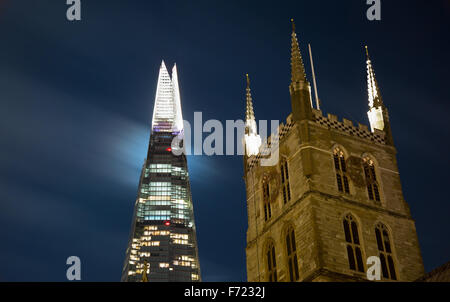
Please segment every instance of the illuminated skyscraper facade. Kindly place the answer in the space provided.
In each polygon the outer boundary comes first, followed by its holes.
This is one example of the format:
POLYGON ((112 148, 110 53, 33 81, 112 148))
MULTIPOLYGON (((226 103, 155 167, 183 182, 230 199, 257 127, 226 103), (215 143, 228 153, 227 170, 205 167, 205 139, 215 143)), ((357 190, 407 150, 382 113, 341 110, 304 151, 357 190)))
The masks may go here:
MULTIPOLYGON (((129 242, 121 280, 131 282, 139 282, 143 280, 168 282, 179 281, 200 281, 200 271, 194 218, 186 156, 178 150, 173 150, 172 142, 175 137, 182 138, 183 134, 183 123, 176 65, 174 65, 171 78, 163 61, 160 69, 154 107, 150 140, 147 158, 142 169, 129 242), (146 269, 146 277, 142 277, 146 269)), ((176 145, 183 149, 182 143, 176 145)))

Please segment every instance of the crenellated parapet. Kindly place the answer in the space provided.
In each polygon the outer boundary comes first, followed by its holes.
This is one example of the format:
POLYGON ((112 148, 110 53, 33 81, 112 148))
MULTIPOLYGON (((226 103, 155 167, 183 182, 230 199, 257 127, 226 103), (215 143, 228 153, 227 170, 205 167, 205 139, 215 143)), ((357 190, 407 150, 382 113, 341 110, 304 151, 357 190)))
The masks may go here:
POLYGON ((329 129, 333 129, 344 133, 348 135, 355 136, 362 139, 368 140, 371 142, 386 145, 385 132, 378 129, 374 129, 374 133, 370 131, 367 125, 357 123, 357 128, 352 121, 344 118, 340 122, 337 116, 333 114, 328 114, 327 117, 323 116, 321 110, 313 109, 314 122, 324 127, 329 129))
MULTIPOLYGON (((367 125, 362 124, 358 122, 355 127, 354 121, 344 118, 340 122, 336 115, 328 113, 327 117, 323 116, 322 111, 313 108, 313 115, 314 119, 313 122, 322 127, 328 129, 333 129, 345 134, 363 139, 373 143, 384 145, 386 144, 386 135, 384 131, 376 129, 372 132, 367 125)), ((258 154, 255 155, 248 158, 247 162, 250 169, 255 165, 259 163, 260 159, 265 157, 265 153, 267 155, 276 150, 270 150, 272 146, 272 142, 280 142, 289 132, 295 124, 291 113, 286 120, 286 124, 280 123, 276 133, 274 133, 263 141, 258 154)))
POLYGON ((251 168, 259 163, 260 159, 265 157, 266 155, 270 155, 270 153, 277 150, 278 146, 274 146, 274 148, 272 151, 272 143, 275 142, 279 143, 289 132, 295 124, 295 122, 292 117, 291 113, 286 120, 286 124, 280 123, 277 129, 276 133, 272 134, 263 141, 258 154, 252 156, 247 159, 248 167, 251 168))

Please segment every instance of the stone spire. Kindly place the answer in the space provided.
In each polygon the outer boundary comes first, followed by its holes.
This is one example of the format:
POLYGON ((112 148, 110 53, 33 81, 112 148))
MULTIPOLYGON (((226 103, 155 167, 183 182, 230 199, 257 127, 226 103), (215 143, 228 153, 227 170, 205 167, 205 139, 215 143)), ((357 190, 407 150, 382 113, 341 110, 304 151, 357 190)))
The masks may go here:
POLYGON ((291 83, 289 87, 291 98, 292 111, 294 120, 300 121, 305 119, 309 120, 313 120, 312 107, 311 88, 310 84, 306 78, 305 70, 295 29, 295 24, 292 18, 291 20, 292 24, 291 45, 291 83))
POLYGON ((375 77, 375 73, 373 69, 368 50, 367 46, 365 46, 365 49, 367 58, 366 62, 367 66, 367 74, 368 92, 369 104, 369 108, 378 107, 383 104, 378 84, 375 77))
POLYGON ((369 55, 367 46, 365 46, 367 70, 368 97, 369 111, 367 112, 372 132, 376 129, 384 131, 386 135, 386 143, 393 146, 393 140, 390 126, 389 117, 388 111, 382 100, 379 87, 375 77, 375 73, 369 55))
POLYGON ((253 120, 254 121, 255 119, 252 101, 250 85, 250 82, 248 74, 246 74, 247 81, 246 96, 246 123, 253 120))
POLYGON ((257 132, 256 122, 253 107, 250 86, 250 82, 248 74, 246 74, 247 83, 246 94, 246 109, 245 132, 244 139, 245 151, 245 155, 250 156, 255 155, 259 153, 259 149, 261 145, 261 139, 257 132))
POLYGON ((292 24, 291 45, 291 82, 294 83, 302 81, 303 82, 307 82, 305 70, 298 42, 297 37, 295 30, 295 24, 292 18, 291 20, 292 24))

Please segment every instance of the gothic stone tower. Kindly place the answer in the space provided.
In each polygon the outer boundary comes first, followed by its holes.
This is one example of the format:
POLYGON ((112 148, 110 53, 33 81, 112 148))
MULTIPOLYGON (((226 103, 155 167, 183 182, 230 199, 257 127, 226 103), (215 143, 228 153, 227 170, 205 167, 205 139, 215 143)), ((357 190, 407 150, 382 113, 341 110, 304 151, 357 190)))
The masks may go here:
MULTIPOLYGON (((341 121, 334 115, 323 116, 321 111, 312 107, 311 88, 307 80, 295 31, 293 27, 291 57, 291 79, 290 90, 292 109, 286 123, 279 126, 278 133, 274 134, 254 153, 255 146, 246 147, 247 152, 244 158, 244 174, 247 196, 248 222, 246 256, 248 281, 366 281, 367 257, 374 256, 380 257, 382 281, 415 281, 425 273, 414 222, 407 204, 403 197, 396 157, 396 149, 393 143, 387 110, 381 98, 371 61, 367 53, 369 108, 368 113, 371 129, 361 124, 355 125, 345 118, 341 121), (261 166, 262 150, 278 140, 279 162, 273 166, 261 166)), ((248 86, 247 93, 247 120, 254 119, 253 106, 248 86)), ((254 139, 244 138, 244 144, 257 144, 254 139)), ((256 135, 256 126, 249 133, 256 135)), ((255 123, 247 121, 248 126, 255 123)))

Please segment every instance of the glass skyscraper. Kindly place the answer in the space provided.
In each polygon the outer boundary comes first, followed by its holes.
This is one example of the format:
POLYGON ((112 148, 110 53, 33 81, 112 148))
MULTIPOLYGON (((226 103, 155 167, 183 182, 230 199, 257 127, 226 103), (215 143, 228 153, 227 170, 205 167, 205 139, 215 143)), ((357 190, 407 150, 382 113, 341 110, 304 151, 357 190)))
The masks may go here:
POLYGON ((131 232, 121 279, 128 282, 153 281, 201 281, 193 208, 186 157, 182 151, 183 123, 176 65, 172 70, 171 78, 163 61, 160 68, 154 107, 151 133, 147 158, 142 169, 134 213, 131 232), (173 138, 177 138, 180 143, 172 144, 173 138))

